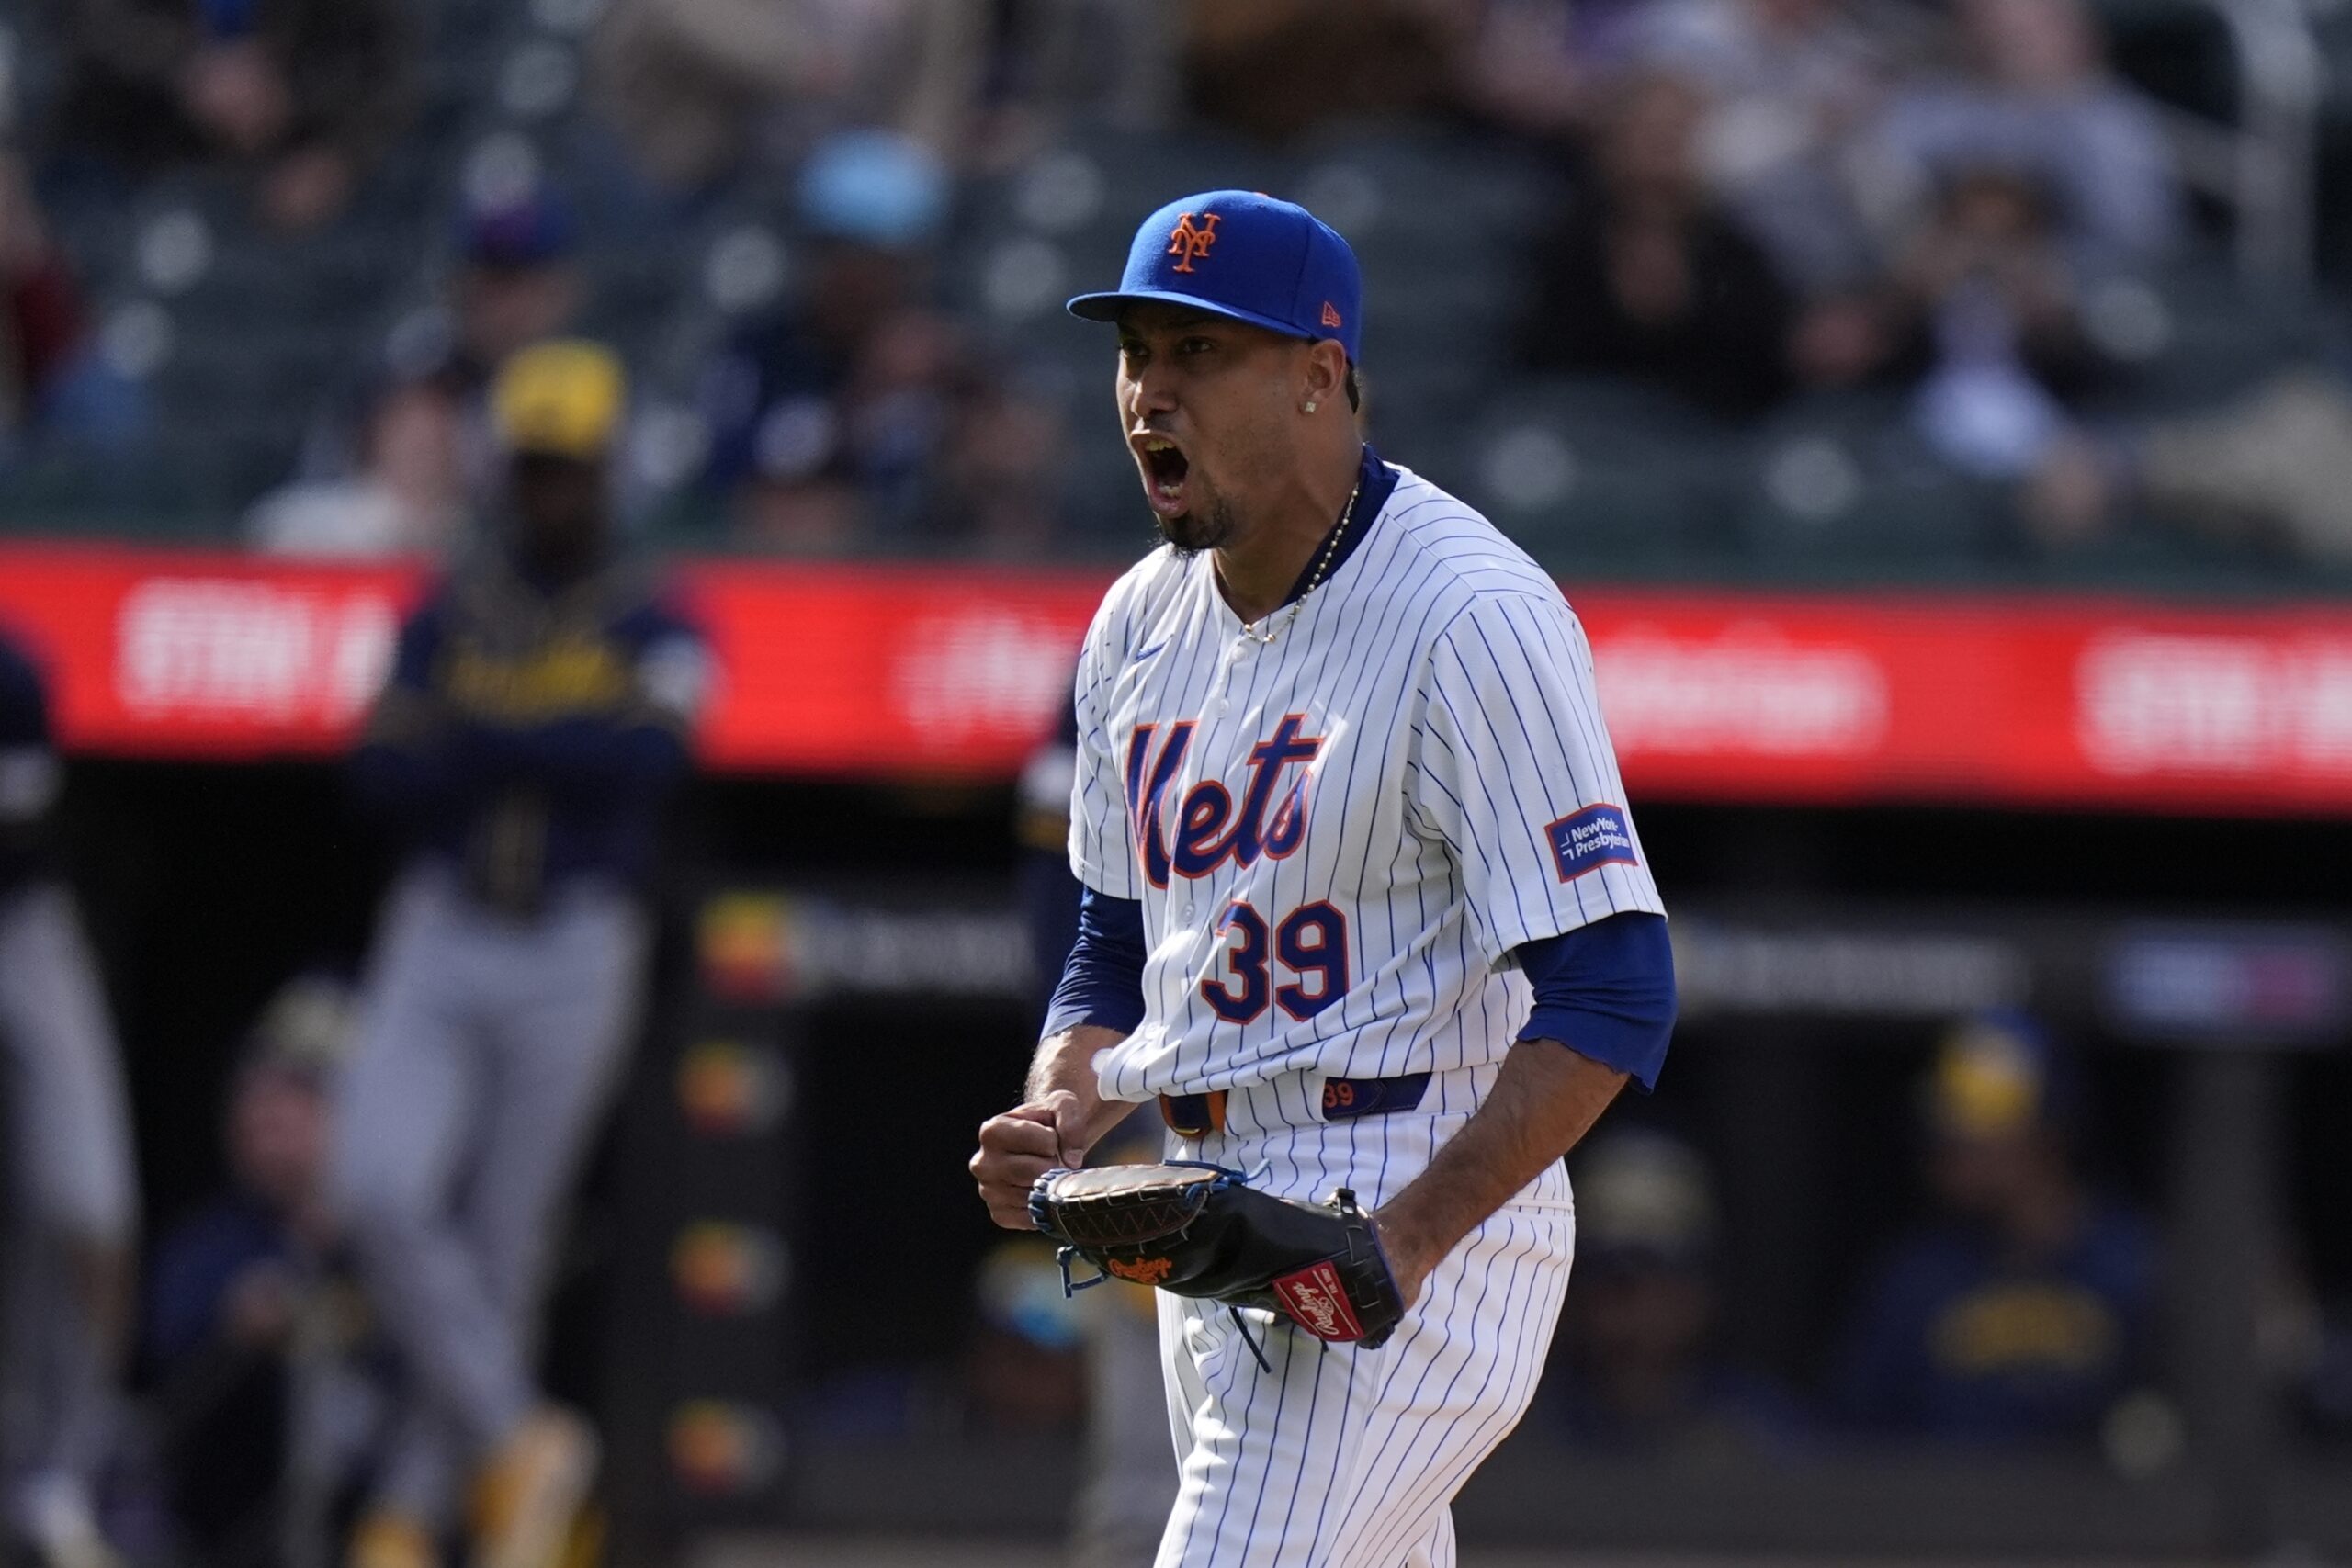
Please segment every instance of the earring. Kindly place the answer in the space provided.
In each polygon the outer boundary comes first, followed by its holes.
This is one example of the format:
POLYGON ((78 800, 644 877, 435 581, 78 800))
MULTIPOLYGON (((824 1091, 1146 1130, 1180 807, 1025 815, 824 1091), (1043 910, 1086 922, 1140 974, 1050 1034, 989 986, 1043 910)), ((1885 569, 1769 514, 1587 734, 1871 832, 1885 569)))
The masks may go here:
POLYGON ((1308 414, 1315 412, 1317 406, 1317 401, 1309 400, 1303 404, 1303 412, 1308 414))

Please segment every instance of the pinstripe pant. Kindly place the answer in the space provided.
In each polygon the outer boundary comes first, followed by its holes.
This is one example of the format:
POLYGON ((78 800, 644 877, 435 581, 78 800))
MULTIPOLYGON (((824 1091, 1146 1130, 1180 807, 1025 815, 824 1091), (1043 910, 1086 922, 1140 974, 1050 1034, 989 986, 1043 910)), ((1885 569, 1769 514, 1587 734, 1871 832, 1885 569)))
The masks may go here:
MULTIPOLYGON (((1403 1327, 1378 1351, 1329 1348, 1260 1312, 1245 1314, 1272 1369, 1262 1371, 1221 1306, 1160 1293, 1161 1353, 1182 1483, 1157 1558, 1157 1568, 1450 1568, 1456 1557, 1449 1503, 1470 1474, 1515 1427, 1533 1398, 1565 1294, 1574 1247, 1574 1211, 1565 1171, 1556 1165, 1471 1235, 1432 1274, 1403 1327)), ((1272 1126, 1179 1143, 1178 1157, 1214 1159, 1285 1198, 1321 1198, 1343 1184, 1374 1205, 1400 1189, 1467 1116, 1386 1116, 1329 1125, 1272 1126)), ((1272 1115, 1272 1092, 1257 1091, 1258 1114, 1272 1115)), ((1283 1094, 1283 1103, 1317 1098, 1283 1094)))

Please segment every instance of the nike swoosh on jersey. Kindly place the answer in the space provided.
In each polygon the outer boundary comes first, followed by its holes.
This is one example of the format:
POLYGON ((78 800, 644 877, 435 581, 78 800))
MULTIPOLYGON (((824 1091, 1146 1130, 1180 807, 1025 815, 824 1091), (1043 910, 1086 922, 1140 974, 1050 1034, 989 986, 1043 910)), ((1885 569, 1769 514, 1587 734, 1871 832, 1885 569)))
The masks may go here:
POLYGON ((1152 645, 1132 655, 1128 661, 1131 664, 1139 663, 1152 657, 1164 649, 1170 639, 1163 638, 1160 642, 1152 645))

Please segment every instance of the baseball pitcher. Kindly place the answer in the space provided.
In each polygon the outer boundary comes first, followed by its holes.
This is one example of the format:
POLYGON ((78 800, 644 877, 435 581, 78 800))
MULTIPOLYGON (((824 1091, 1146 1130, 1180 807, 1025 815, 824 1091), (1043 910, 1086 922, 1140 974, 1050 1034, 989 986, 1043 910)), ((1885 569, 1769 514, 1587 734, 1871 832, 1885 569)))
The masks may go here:
POLYGON ((1074 313, 1116 324, 1118 415, 1163 544, 1111 588, 1087 636, 1076 684, 1080 742, 1069 849, 1085 892, 1080 929, 1021 1104, 984 1123, 971 1168, 994 1218, 1056 1235, 1077 1284, 1091 1272, 1157 1284, 1166 1390, 1182 1483, 1158 1552, 1159 1568, 1429 1568, 1455 1561, 1450 1499, 1528 1407, 1567 1283, 1575 1220, 1562 1159, 1630 1077, 1648 1088, 1664 1060, 1674 1006, 1664 918, 1597 703, 1587 639, 1552 579, 1469 506, 1367 448, 1358 432, 1362 280, 1346 242, 1297 205, 1231 189, 1183 197, 1144 220, 1118 290, 1075 299, 1074 313), (1174 1164, 1085 1169, 1088 1150, 1135 1102, 1158 1101, 1174 1164))

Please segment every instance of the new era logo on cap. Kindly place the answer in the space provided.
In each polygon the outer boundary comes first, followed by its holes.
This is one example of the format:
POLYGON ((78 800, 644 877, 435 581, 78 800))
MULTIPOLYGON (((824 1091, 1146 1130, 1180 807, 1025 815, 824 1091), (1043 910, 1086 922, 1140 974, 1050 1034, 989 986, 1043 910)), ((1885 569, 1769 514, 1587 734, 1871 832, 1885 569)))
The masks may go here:
POLYGON ((1156 300, 1227 317, 1300 338, 1338 340, 1352 362, 1360 356, 1362 281, 1354 255, 1341 236, 1296 204, 1247 190, 1219 190, 1182 197, 1147 218, 1135 235, 1118 289, 1076 297, 1068 303, 1073 315, 1112 321, 1130 304, 1156 300))

